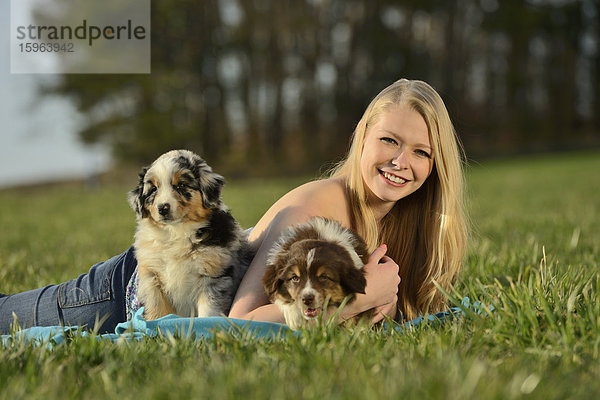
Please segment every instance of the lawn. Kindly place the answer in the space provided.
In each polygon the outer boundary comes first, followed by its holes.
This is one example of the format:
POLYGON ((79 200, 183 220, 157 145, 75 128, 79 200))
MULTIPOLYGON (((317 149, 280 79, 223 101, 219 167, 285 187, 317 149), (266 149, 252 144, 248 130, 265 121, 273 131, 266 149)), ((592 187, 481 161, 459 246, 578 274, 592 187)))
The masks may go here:
MULTIPOLYGON (((527 398, 537 399, 600 398, 600 309, 599 294, 600 216, 600 152, 586 152, 521 158, 473 164, 468 169, 469 208, 473 230, 469 253, 451 303, 467 296, 485 305, 483 314, 469 314, 462 320, 440 326, 419 328, 402 334, 326 327, 277 340, 257 339, 249 335, 220 334, 211 339, 161 338, 129 343, 115 343, 82 337, 51 349, 18 343, 0 348, 0 398, 42 398, 46 400, 69 398, 265 398, 372 399, 391 398, 496 399, 527 398)), ((124 197, 128 187, 106 185, 94 191, 73 185, 0 191, 0 293, 19 291, 72 278, 94 263, 124 251, 130 245, 136 223, 124 197)), ((224 192, 225 200, 244 227, 249 227, 276 198, 302 180, 229 181, 224 192)))

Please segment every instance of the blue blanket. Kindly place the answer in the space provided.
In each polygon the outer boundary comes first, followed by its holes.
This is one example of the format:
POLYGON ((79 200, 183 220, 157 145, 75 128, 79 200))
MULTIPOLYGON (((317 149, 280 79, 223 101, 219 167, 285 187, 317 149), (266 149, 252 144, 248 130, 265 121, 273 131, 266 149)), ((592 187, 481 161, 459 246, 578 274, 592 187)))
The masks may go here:
MULTIPOLYGON (((46 344, 50 346, 68 341, 74 335, 87 336, 91 335, 100 339, 116 341, 121 340, 139 340, 145 337, 154 337, 158 335, 189 337, 197 339, 212 337, 216 332, 221 331, 233 334, 245 333, 257 338, 269 338, 276 339, 285 337, 291 330, 283 324, 235 319, 223 317, 185 318, 173 315, 169 315, 153 321, 147 321, 142 317, 143 307, 134 316, 132 320, 118 324, 114 333, 96 335, 76 327, 53 326, 49 327, 33 327, 19 331, 14 335, 1 335, 1 342, 6 346, 14 342, 23 340, 35 344, 46 344)), ((442 323, 464 316, 463 308, 453 308, 447 311, 422 317, 400 324, 386 324, 385 329, 402 333, 419 326, 442 323)), ((464 299, 462 305, 470 308, 479 306, 475 305, 469 305, 468 299, 464 299)), ((298 332, 292 333, 297 335, 302 333, 298 332)))

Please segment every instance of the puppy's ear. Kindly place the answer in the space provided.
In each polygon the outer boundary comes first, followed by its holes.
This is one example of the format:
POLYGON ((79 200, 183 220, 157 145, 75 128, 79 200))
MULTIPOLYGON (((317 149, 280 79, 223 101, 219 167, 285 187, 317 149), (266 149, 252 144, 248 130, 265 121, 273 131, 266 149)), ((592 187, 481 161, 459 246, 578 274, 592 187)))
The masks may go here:
POLYGON ((268 264, 266 268, 265 273, 262 280, 265 291, 271 301, 273 301, 278 298, 289 302, 293 301, 284 284, 285 268, 283 264, 268 264))
POLYGON ((353 266, 349 265, 341 274, 341 285, 346 293, 347 294, 359 293, 364 294, 366 286, 366 280, 364 276, 364 272, 362 270, 358 269, 353 266))
POLYGON ((197 155, 194 155, 191 160, 181 156, 179 160, 180 165, 190 169, 195 176, 199 185, 202 194, 203 206, 208 209, 219 207, 222 203, 221 198, 221 192, 226 180, 220 175, 212 171, 212 168, 208 165, 204 159, 197 155))
POLYGON ((356 253, 363 263, 363 265, 367 263, 369 258, 369 254, 367 246, 364 240, 359 236, 355 234, 354 235, 354 239, 352 244, 356 253))
POLYGON ((146 212, 143 206, 143 192, 145 176, 149 168, 150 167, 144 167, 139 175, 139 179, 138 186, 134 189, 128 193, 128 200, 129 204, 139 218, 143 218, 146 212))
POLYGON ((265 291, 270 300, 273 300, 275 294, 278 290, 282 282, 280 280, 277 273, 275 265, 267 265, 265 272, 263 276, 262 281, 265 291))
POLYGON ((221 195, 222 189, 225 183, 225 179, 221 175, 211 172, 205 176, 201 177, 202 184, 201 187, 203 204, 205 208, 215 208, 221 205, 221 195))

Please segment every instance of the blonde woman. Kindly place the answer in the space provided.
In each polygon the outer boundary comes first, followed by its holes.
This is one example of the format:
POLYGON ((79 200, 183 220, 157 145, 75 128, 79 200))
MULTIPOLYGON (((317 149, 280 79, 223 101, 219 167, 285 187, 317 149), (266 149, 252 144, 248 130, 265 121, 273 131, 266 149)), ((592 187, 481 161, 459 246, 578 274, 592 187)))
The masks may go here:
POLYGON ((436 91, 425 82, 402 79, 384 89, 371 101, 355 130, 348 155, 332 172, 328 178, 305 184, 287 193, 270 208, 251 232, 250 239, 257 253, 238 291, 229 316, 235 318, 285 322, 277 306, 270 304, 261 284, 268 251, 286 228, 315 216, 329 217, 358 232, 367 242, 371 255, 365 268, 367 282, 366 293, 344 308, 341 318, 346 319, 369 309, 377 310, 372 322, 378 322, 386 315, 396 319, 411 319, 420 314, 439 311, 445 308, 445 299, 434 283, 448 290, 456 279, 464 256, 467 234, 463 203, 462 151, 444 103, 436 91))

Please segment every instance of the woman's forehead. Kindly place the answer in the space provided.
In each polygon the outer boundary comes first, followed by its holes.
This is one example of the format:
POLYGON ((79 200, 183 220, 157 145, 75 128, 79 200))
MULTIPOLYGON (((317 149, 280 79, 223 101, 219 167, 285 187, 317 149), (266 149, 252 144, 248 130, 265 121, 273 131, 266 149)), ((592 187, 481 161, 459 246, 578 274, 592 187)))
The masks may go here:
POLYGON ((428 125, 422 115, 417 111, 410 107, 403 105, 397 105, 389 107, 382 111, 368 129, 367 135, 372 132, 388 134, 397 138, 405 140, 411 139, 414 144, 431 147, 430 132, 428 125))

